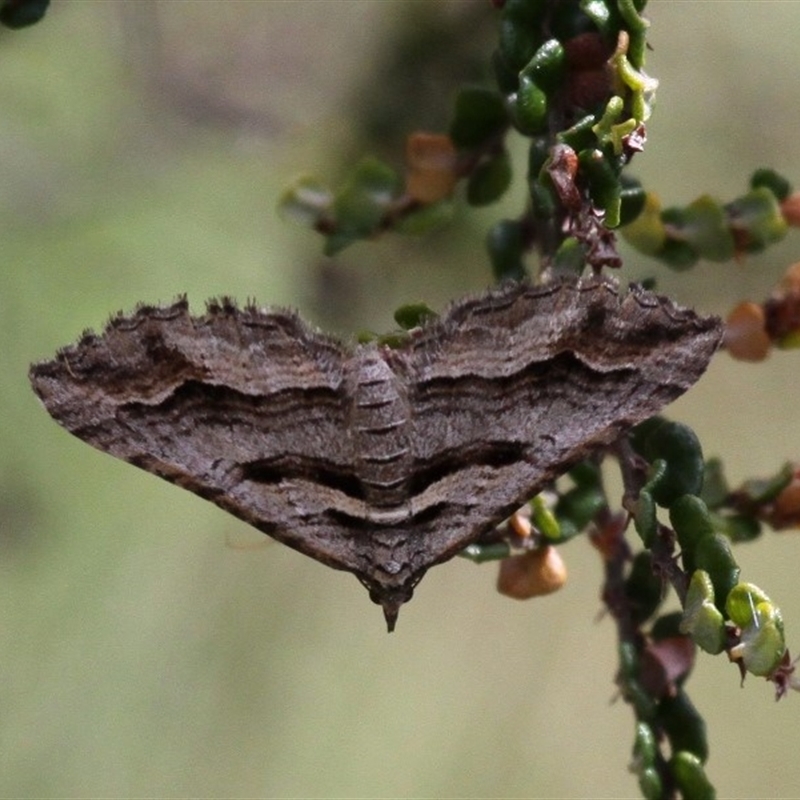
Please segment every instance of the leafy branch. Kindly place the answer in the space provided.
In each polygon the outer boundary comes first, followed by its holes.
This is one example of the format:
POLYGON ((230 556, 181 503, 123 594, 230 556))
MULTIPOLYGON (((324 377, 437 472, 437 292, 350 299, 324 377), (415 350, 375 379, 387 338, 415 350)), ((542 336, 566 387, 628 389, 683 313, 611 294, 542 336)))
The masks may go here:
MULTIPOLYGON (((378 159, 364 157, 335 191, 315 177, 302 177, 283 194, 281 209, 325 236, 325 252, 333 256, 354 243, 390 233, 425 234, 449 222, 460 210, 459 196, 474 208, 496 202, 510 185, 513 171, 507 140, 512 133, 529 138, 526 205, 516 218, 497 220, 486 235, 488 262, 497 281, 622 267, 615 230, 636 249, 675 270, 686 270, 701 260, 737 260, 777 242, 800 221, 800 196, 783 177, 768 168, 754 173, 747 193, 726 203, 705 194, 684 207, 662 208, 659 198, 627 173, 632 159, 644 149, 658 82, 645 72, 648 22, 643 13, 647 0, 496 0, 499 43, 492 57, 496 86, 467 86, 458 94, 448 133, 417 132, 407 138, 403 176, 378 159)), ((735 543, 759 537, 765 524, 775 529, 800 525, 800 468, 788 464, 766 480, 750 480, 734 491, 727 486, 719 459, 705 460, 697 435, 683 424, 654 417, 637 428, 613 448, 625 485, 620 509, 615 511, 604 486, 599 459, 581 464, 462 555, 477 562, 500 559, 498 590, 521 600, 557 590, 567 577, 558 546, 586 533, 605 564, 603 601, 617 628, 620 663, 616 681, 635 717, 633 767, 645 798, 712 798, 715 791, 705 772, 708 748, 704 721, 684 690, 698 647, 710 654, 727 654, 743 678, 748 672, 771 681, 778 699, 799 686, 785 641, 781 612, 760 587, 742 580, 734 554, 735 543), (660 613, 670 588, 683 608, 678 613, 660 613)), ((794 264, 765 302, 745 302, 730 312, 724 346, 735 359, 760 360, 773 348, 800 347, 800 269, 794 264)), ((423 306, 398 310, 398 325, 411 329, 428 310, 423 306)))

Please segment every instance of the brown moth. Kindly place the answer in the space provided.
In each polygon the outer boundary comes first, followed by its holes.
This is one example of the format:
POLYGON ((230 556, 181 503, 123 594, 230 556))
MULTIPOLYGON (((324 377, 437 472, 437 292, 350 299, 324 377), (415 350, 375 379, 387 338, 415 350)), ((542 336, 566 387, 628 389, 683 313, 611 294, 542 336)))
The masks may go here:
POLYGON ((636 287, 621 295, 610 278, 597 277, 538 285, 514 284, 453 304, 442 317, 415 330, 396 348, 374 343, 350 346, 312 329, 291 311, 238 308, 229 300, 211 301, 204 316, 191 317, 185 298, 166 308, 140 306, 131 316, 114 316, 101 336, 86 332, 78 343, 30 369, 31 383, 51 415, 72 433, 97 448, 195 492, 276 539, 332 567, 352 572, 381 606, 391 631, 399 611, 429 567, 447 560, 495 526, 574 463, 615 440, 633 425, 658 412, 699 380, 721 340, 723 324, 636 287))

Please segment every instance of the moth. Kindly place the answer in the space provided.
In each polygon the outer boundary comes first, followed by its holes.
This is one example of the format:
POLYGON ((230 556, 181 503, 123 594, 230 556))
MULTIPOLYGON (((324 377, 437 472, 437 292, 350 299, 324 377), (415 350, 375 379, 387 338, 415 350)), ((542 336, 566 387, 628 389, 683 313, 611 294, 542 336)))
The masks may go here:
POLYGON ((442 316, 415 329, 398 345, 347 344, 313 329, 291 311, 238 307, 230 300, 210 301, 204 316, 192 317, 185 297, 166 307, 139 306, 131 316, 114 316, 100 336, 87 331, 78 342, 30 369, 31 384, 50 414, 70 432, 99 449, 198 494, 279 541, 331 567, 353 573, 383 610, 390 632, 400 610, 430 566, 444 562, 489 531, 576 462, 602 448, 682 394, 700 378, 721 341, 723 326, 718 318, 702 316, 637 287, 620 293, 614 280, 597 276, 585 279, 563 279, 542 285, 512 284, 454 303, 442 316))

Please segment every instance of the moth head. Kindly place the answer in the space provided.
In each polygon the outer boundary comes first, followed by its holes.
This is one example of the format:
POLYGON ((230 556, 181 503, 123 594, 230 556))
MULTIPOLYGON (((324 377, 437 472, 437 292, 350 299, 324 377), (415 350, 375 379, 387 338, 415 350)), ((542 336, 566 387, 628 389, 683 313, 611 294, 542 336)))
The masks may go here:
POLYGON ((370 599, 375 603, 382 606, 387 625, 388 633, 394 630, 399 612, 401 606, 412 598, 413 594, 413 586, 406 585, 389 588, 373 585, 367 587, 369 590, 370 599))

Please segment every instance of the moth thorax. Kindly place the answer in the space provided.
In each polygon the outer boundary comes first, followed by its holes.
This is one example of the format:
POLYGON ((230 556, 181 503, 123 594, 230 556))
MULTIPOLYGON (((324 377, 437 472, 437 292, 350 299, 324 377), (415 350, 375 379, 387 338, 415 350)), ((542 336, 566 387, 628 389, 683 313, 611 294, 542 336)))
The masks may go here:
POLYGON ((397 506, 405 500, 411 468, 411 454, 409 438, 409 408, 405 386, 382 357, 379 351, 370 349, 360 353, 355 374, 350 428, 354 447, 357 475, 362 483, 366 501, 377 506, 397 506))

